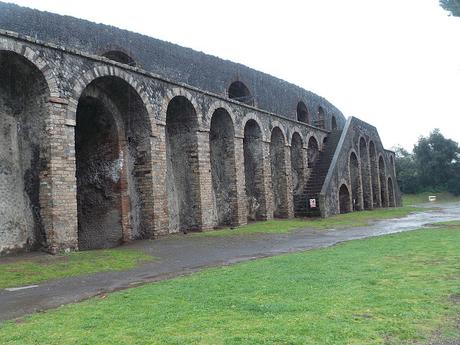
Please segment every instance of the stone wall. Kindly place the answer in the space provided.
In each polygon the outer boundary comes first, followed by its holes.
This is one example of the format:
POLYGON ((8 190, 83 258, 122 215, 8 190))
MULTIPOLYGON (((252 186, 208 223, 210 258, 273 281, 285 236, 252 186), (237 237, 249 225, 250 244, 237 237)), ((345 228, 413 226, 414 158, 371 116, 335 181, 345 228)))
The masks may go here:
MULTIPOLYGON (((3 31, 0 35, 0 119, 2 148, 0 152, 0 202, 3 222, 0 226, 0 254, 16 249, 42 247, 51 252, 66 250, 106 247, 137 239, 150 238, 180 231, 209 230, 216 227, 242 225, 249 220, 266 220, 275 217, 292 217, 294 213, 294 198, 301 195, 314 164, 330 132, 283 114, 277 114, 230 99, 225 95, 213 93, 158 76, 142 69, 70 49, 66 49, 3 31), (7 225, 19 218, 23 223, 12 226, 7 225), (13 79, 6 74, 12 72, 18 77, 13 79), (23 88, 15 85, 22 80, 23 88)), ((372 136, 376 147, 376 169, 381 156, 389 170, 392 153, 382 148, 375 128, 353 120, 369 134, 366 144, 372 136)), ((384 185, 394 184, 395 204, 399 195, 394 174, 386 173, 384 185)), ((330 187, 327 196, 337 200, 339 187, 337 183, 330 187)), ((340 114, 336 114, 338 130, 343 128, 340 114)), ((333 120, 327 118, 328 108, 324 106, 326 122, 333 120)), ((356 154, 360 158, 359 149, 353 143, 356 154)), ((390 192, 386 201, 391 205, 390 192)), ((335 212, 330 206, 326 212, 335 212)))

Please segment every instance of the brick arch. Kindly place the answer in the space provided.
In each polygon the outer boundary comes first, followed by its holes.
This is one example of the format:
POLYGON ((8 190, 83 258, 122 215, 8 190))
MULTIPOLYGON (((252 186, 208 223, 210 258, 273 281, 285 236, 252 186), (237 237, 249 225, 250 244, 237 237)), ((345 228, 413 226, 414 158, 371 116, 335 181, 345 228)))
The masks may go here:
POLYGON ((239 128, 235 128, 235 133, 238 133, 238 136, 243 137, 244 137, 244 129, 246 125, 246 124, 249 120, 253 120, 256 122, 260 129, 263 141, 266 142, 267 140, 264 129, 264 127, 261 121, 258 116, 254 113, 247 113, 242 120, 239 128))
POLYGON ((283 135, 283 140, 284 138, 285 145, 289 145, 289 140, 284 127, 279 121, 276 120, 271 122, 271 127, 272 127, 270 131, 270 135, 277 126, 281 131, 283 135))
POLYGON ((47 84, 49 92, 49 97, 60 97, 60 92, 58 86, 57 78, 49 64, 46 60, 39 56, 39 52, 23 44, 16 42, 4 48, 1 48, 0 51, 13 52, 24 58, 36 67, 42 74, 47 84))
POLYGON ((300 136, 302 143, 303 148, 305 145, 305 140, 304 135, 303 135, 301 130, 296 126, 295 126, 291 129, 290 130, 290 135, 286 138, 288 138, 288 144, 291 145, 292 145, 292 139, 295 133, 296 133, 300 136))
POLYGON ((160 115, 160 119, 162 123, 166 123, 166 117, 169 104, 172 99, 178 96, 181 96, 187 99, 192 105, 195 111, 197 118, 196 118, 199 129, 202 127, 202 123, 201 118, 199 115, 201 108, 196 100, 189 91, 184 88, 177 87, 172 89, 167 90, 166 94, 162 101, 162 103, 160 115))
POLYGON ((150 127, 150 133, 153 135, 156 131, 156 125, 154 120, 154 108, 147 93, 146 92, 143 87, 143 83, 139 82, 128 73, 122 69, 111 66, 110 67, 104 66, 98 66, 85 72, 79 78, 78 75, 72 89, 72 95, 69 100, 69 104, 67 112, 68 116, 66 117, 75 119, 76 115, 79 98, 88 85, 97 79, 105 77, 115 77, 121 79, 133 88, 142 101, 148 115, 148 123, 150 127))
POLYGON ((201 124, 204 126, 209 130, 212 118, 212 117, 216 110, 220 108, 224 109, 229 115, 232 121, 233 125, 234 129, 235 128, 236 122, 236 116, 234 112, 230 106, 225 102, 224 101, 218 100, 211 105, 204 119, 205 121, 201 124))

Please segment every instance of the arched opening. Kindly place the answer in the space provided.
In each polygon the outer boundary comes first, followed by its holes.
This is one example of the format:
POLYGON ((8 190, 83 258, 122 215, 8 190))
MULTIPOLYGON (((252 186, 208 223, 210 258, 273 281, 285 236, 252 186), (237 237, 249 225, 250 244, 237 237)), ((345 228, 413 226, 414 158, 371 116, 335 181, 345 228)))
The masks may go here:
POLYGON ((286 198, 287 184, 286 166, 285 153, 285 143, 284 136, 279 127, 275 127, 272 131, 271 137, 270 148, 271 173, 273 193, 274 213, 274 218, 282 218, 287 216, 287 208, 286 210, 287 202, 286 198))
POLYGON ((309 141, 308 142, 307 152, 308 164, 308 168, 312 168, 317 160, 319 156, 319 148, 317 140, 313 137, 310 137, 309 141))
POLYGON ((219 226, 230 225, 235 222, 237 209, 236 208, 237 202, 236 197, 236 170, 234 140, 234 129, 232 120, 226 109, 218 108, 212 116, 209 136, 210 144, 211 173, 214 196, 214 208, 216 211, 216 221, 219 226))
POLYGON ((388 187, 389 203, 389 207, 395 207, 395 196, 394 192, 393 183, 391 177, 389 177, 388 180, 388 187))
POLYGON ((264 196, 264 184, 262 134, 261 130, 256 121, 251 119, 245 124, 244 131, 243 147, 244 153, 244 163, 247 211, 248 220, 262 219, 263 217, 265 201, 264 196))
POLYGON ((352 203, 352 207, 353 211, 357 211, 362 210, 361 199, 361 181, 359 171, 359 163, 356 155, 353 151, 349 156, 350 178, 351 183, 352 203))
POLYGON ((235 100, 249 105, 253 105, 254 104, 252 95, 248 88, 243 82, 239 81, 234 81, 230 86, 228 90, 228 97, 235 100))
POLYGON ((379 172, 380 188, 380 193, 381 197, 382 207, 388 207, 388 199, 386 182, 385 173, 385 165, 384 160, 382 156, 379 157, 378 168, 379 172))
POLYGON ((376 150, 373 141, 370 141, 369 146, 369 152, 370 162, 371 174, 372 196, 373 204, 373 208, 376 208, 381 206, 379 186, 379 176, 377 163, 376 150))
POLYGON ((350 198, 350 194, 348 189, 346 185, 342 184, 339 190, 339 206, 340 214, 348 213, 351 212, 350 198))
POLYGON ((301 122, 309 124, 310 123, 308 111, 306 106, 304 102, 300 101, 297 105, 297 119, 300 123, 301 122))
POLYGON ((336 118, 337 117, 333 116, 331 118, 331 129, 332 131, 337 130, 337 123, 336 118))
POLYGON ((78 241, 80 249, 106 248, 114 246, 125 240, 147 238, 152 235, 152 222, 153 217, 151 208, 153 191, 149 178, 151 170, 150 122, 145 106, 137 92, 125 81, 116 77, 101 77, 91 82, 84 90, 80 96, 77 109, 75 139, 77 191, 78 241))
POLYGON ((131 66, 136 66, 136 64, 134 60, 127 54, 121 51, 116 50, 112 50, 102 54, 102 56, 114 61, 131 66))
POLYGON ((182 96, 176 96, 168 104, 166 120, 166 144, 167 166, 167 188, 169 212, 169 228, 170 232, 197 230, 200 228, 200 197, 199 193, 198 158, 198 147, 197 136, 198 124, 195 109, 190 101, 186 98, 182 96))
POLYGON ((318 108, 317 120, 317 124, 316 122, 317 127, 321 128, 325 128, 325 113, 324 109, 320 106, 318 108))
POLYGON ((372 197, 371 186, 370 173, 369 156, 366 142, 364 138, 360 138, 359 147, 361 166, 361 170, 363 197, 364 209, 368 210, 372 208, 372 202, 373 204, 372 197))
POLYGON ((302 210, 302 197, 305 181, 305 171, 303 151, 303 143, 301 137, 299 133, 295 132, 292 137, 290 150, 291 154, 291 166, 292 186, 293 198, 294 212, 296 213, 302 210))
POLYGON ((49 91, 45 78, 38 68, 23 57, 15 53, 7 51, 0 51, 0 206, 0 253, 20 249, 29 249, 37 244, 42 245, 46 244, 46 236, 41 216, 40 194, 40 178, 43 174, 49 161, 47 150, 48 142, 46 135, 45 122, 48 117, 48 109, 47 100, 49 96, 49 91))

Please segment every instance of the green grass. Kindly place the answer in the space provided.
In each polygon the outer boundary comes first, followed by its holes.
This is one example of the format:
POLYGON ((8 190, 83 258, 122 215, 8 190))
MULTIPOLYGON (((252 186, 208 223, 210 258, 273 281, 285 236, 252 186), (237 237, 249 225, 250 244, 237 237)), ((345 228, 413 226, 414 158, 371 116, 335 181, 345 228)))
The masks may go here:
POLYGON ((49 280, 98 272, 122 270, 133 268, 143 261, 152 260, 152 256, 143 253, 139 251, 119 249, 108 249, 106 250, 97 250, 56 255, 55 256, 45 255, 32 258, 28 260, 22 260, 10 263, 0 263, 0 288, 14 287, 38 283, 49 280))
POLYGON ((438 203, 453 202, 460 202, 460 196, 454 196, 453 194, 446 192, 423 192, 425 193, 413 194, 404 194, 402 198, 403 200, 403 205, 413 205, 418 204, 429 203, 435 205, 438 203), (436 202, 429 202, 428 198, 430 195, 434 195, 438 198, 436 202))
POLYGON ((60 344, 222 344, 231 345, 272 344, 391 345, 428 344, 431 337, 451 339, 460 336, 455 320, 460 310, 457 300, 460 295, 460 226, 447 226, 443 228, 423 230, 346 243, 335 247, 258 260, 232 266, 209 269, 197 274, 110 294, 105 298, 96 298, 0 325, 1 344, 60 344))
POLYGON ((193 236, 204 237, 211 237, 228 236, 249 234, 262 233, 288 233, 293 230, 301 228, 322 229, 340 228, 364 226, 375 220, 397 218, 404 217, 410 213, 423 209, 410 206, 405 207, 376 209, 371 211, 364 211, 338 215, 326 218, 310 219, 299 219, 260 221, 232 229, 228 228, 219 230, 215 230, 207 232, 194 233, 193 236))

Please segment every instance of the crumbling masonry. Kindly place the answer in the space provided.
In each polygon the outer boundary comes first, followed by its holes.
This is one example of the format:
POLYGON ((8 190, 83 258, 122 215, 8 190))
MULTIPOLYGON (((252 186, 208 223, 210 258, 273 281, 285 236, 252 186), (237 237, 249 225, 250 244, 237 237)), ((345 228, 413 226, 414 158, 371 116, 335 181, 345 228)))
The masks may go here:
POLYGON ((339 213, 400 205, 400 192, 395 178, 394 153, 384 149, 376 128, 354 117, 345 118, 342 113, 325 99, 291 84, 247 67, 137 34, 81 20, 0 3, 0 174, 0 254, 18 250, 44 249, 54 253, 58 251, 110 247, 126 241, 150 238, 171 233, 241 225, 253 220, 333 215, 339 213))

